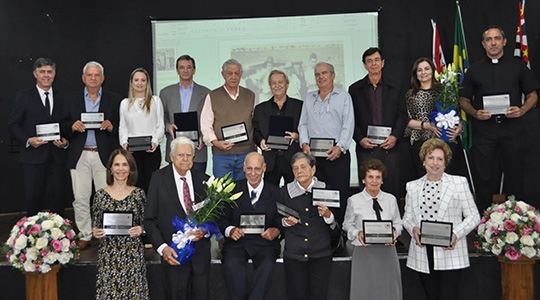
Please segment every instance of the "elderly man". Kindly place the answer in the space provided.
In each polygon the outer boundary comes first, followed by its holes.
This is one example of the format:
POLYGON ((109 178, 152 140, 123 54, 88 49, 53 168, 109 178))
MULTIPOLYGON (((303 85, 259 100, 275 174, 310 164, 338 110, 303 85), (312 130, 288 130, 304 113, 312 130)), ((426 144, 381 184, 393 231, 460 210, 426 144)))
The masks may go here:
POLYGON ((284 72, 278 70, 274 70, 270 72, 268 80, 273 97, 266 101, 257 105, 255 108, 253 119, 254 135, 254 141, 261 149, 267 166, 264 175, 265 181, 279 186, 282 176, 285 183, 291 182, 294 178, 290 165, 290 160, 295 153, 301 151, 298 142, 299 137, 297 131, 302 105, 302 101, 292 98, 287 95, 287 91, 289 84, 289 80, 287 76, 284 72), (267 145, 266 140, 270 132, 269 123, 271 116, 278 116, 293 117, 292 127, 285 134, 285 138, 291 142, 287 150, 283 150, 273 149, 267 145))
POLYGON ((206 233, 200 230, 190 232, 194 237, 195 253, 189 262, 181 266, 176 259, 177 255, 174 249, 168 245, 172 238, 172 234, 176 232, 172 224, 172 216, 177 216, 184 220, 193 208, 192 204, 203 200, 205 193, 204 182, 210 177, 203 172, 193 168, 193 162, 195 150, 195 146, 191 140, 182 136, 173 140, 170 146, 171 152, 169 153, 172 164, 153 173, 146 201, 144 226, 148 236, 154 248, 162 257, 161 261, 165 274, 167 300, 186 299, 202 300, 208 300, 210 261, 211 257, 209 239, 204 237, 206 233))
POLYGON ((252 91, 239 85, 242 74, 242 67, 240 63, 232 58, 223 63, 221 74, 225 81, 224 85, 210 92, 207 96, 201 114, 201 129, 204 141, 208 146, 212 146, 213 160, 213 176, 222 177, 229 173, 235 181, 246 178, 243 169, 243 162, 247 153, 257 150, 253 140, 252 116, 255 104, 255 96, 252 91))
POLYGON ((70 120, 67 130, 71 134, 68 159, 68 166, 70 170, 74 195, 73 205, 76 224, 80 232, 80 250, 84 249, 90 245, 92 234, 90 206, 90 198, 92 194, 92 182, 96 190, 106 187, 106 164, 113 149, 120 148, 118 134, 120 96, 102 89, 102 84, 105 78, 103 65, 91 60, 83 68, 82 80, 85 85, 84 89, 68 95, 67 100, 70 120))
MULTIPOLYGON (((198 84, 194 82, 193 77, 196 72, 195 59, 188 55, 181 55, 176 62, 176 70, 179 77, 179 83, 173 84, 163 88, 160 92, 160 97, 163 103, 167 142, 167 153, 170 152, 169 146, 171 141, 175 138, 175 130, 178 129, 175 123, 174 113, 197 112, 199 123, 204 100, 210 90, 206 87, 198 84)), ((204 172, 206 171, 207 161, 207 147, 202 141, 202 137, 200 137, 198 145, 196 147, 194 162, 194 168, 204 172)), ((167 155, 166 161, 171 162, 167 155)))
POLYGON ((315 76, 319 90, 308 93, 303 105, 298 129, 300 137, 300 143, 304 153, 311 154, 310 139, 325 139, 334 140, 333 145, 326 152, 326 156, 317 156, 317 164, 316 175, 318 179, 325 182, 332 188, 340 191, 340 210, 335 214, 339 224, 343 223, 345 209, 350 191, 350 155, 348 150, 352 139, 354 127, 354 116, 351 98, 348 93, 334 86, 335 73, 332 65, 325 62, 319 62, 315 67, 315 76))
POLYGON ((237 206, 225 205, 225 212, 219 223, 220 230, 226 237, 222 252, 223 273, 229 294, 230 300, 259 299, 265 299, 270 286, 276 258, 279 256, 280 246, 278 237, 280 232, 276 223, 277 210, 276 205, 276 200, 279 196, 279 189, 274 185, 261 180, 266 167, 263 156, 255 151, 247 155, 244 164, 246 179, 238 181, 235 192, 243 191, 242 195, 237 201, 237 206), (248 286, 248 259, 252 259, 254 270, 250 277, 250 282, 248 286), (260 221, 253 224, 253 220, 260 221))
POLYGON ((404 91, 401 84, 383 75, 382 69, 384 68, 385 61, 382 51, 378 48, 373 47, 366 50, 362 56, 364 68, 369 72, 364 78, 352 84, 349 88, 349 93, 352 98, 355 117, 354 139, 357 144, 356 149, 358 168, 365 159, 372 158, 380 159, 386 166, 389 171, 382 187, 383 190, 399 198, 401 193, 399 188, 400 178, 399 174, 400 154, 397 145, 399 139, 403 136, 407 121, 404 91), (378 128, 390 128, 389 135, 381 141, 372 139, 368 127, 372 130, 378 128))
POLYGON ((36 79, 36 86, 18 93, 14 104, 8 124, 8 128, 12 137, 18 141, 21 146, 20 161, 24 176, 24 186, 27 216, 31 216, 48 206, 53 213, 63 214, 64 209, 64 186, 66 174, 67 150, 66 152, 67 141, 62 133, 60 138, 53 140, 45 140, 37 134, 36 124, 62 124, 67 121, 67 114, 63 94, 52 88, 56 72, 56 65, 50 58, 38 58, 34 64, 33 74, 36 79))
POLYGON ((500 174, 496 172, 499 168, 504 172, 505 184, 505 193, 515 195, 517 199, 522 199, 523 175, 523 149, 522 149, 524 130, 529 129, 530 125, 525 124, 523 116, 536 105, 538 99, 536 91, 540 86, 533 74, 523 63, 510 57, 504 56, 504 47, 507 41, 503 30, 495 26, 490 26, 482 33, 482 44, 486 52, 486 57, 472 66, 465 75, 463 86, 460 90, 461 102, 461 108, 471 116, 473 133, 473 145, 471 149, 473 173, 478 208, 482 211, 492 203, 493 194, 498 190, 500 174), (489 111, 495 107, 487 105, 490 99, 494 99, 498 106, 506 106, 506 110, 501 112, 489 111), (522 104, 521 95, 525 93, 525 100, 522 104))

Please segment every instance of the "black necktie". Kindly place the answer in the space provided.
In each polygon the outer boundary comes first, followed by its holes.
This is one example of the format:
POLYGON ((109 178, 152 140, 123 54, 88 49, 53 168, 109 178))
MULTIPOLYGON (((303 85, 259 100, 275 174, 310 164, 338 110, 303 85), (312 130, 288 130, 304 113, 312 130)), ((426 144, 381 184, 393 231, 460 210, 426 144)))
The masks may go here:
POLYGON ((50 100, 48 96, 49 94, 49 92, 45 92, 44 95, 45 93, 45 107, 48 115, 50 116, 51 114, 51 109, 50 100))
POLYGON ((253 207, 255 208, 257 204, 256 198, 257 194, 255 190, 254 189, 251 193, 251 195, 250 199, 253 207))
POLYGON ((377 200, 377 198, 372 198, 373 200, 373 208, 376 214, 378 222, 379 221, 382 221, 380 212, 383 211, 383 210, 377 200))

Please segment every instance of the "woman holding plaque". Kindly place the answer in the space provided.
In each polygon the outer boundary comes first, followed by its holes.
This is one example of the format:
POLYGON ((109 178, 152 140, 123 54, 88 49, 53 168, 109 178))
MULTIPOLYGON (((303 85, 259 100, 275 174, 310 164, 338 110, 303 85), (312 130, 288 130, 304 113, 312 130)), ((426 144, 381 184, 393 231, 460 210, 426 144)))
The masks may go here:
POLYGON ((101 240, 98 251, 98 258, 96 288, 96 299, 148 299, 148 288, 146 276, 146 265, 144 257, 144 247, 141 241, 141 237, 144 233, 143 222, 145 203, 145 194, 143 190, 134 186, 137 181, 137 167, 131 153, 124 149, 116 149, 111 153, 107 165, 107 186, 96 192, 92 208, 93 224, 93 236, 101 240), (130 228, 124 232, 119 229, 112 230, 108 228, 115 227, 127 222, 109 223, 108 220, 121 215, 126 216, 126 219, 131 219, 130 228))
POLYGON ((381 191, 381 186, 386 175, 387 170, 384 164, 378 159, 366 159, 360 165, 359 174, 365 187, 362 192, 351 196, 348 200, 344 218, 343 229, 354 247, 351 270, 351 276, 350 299, 402 299, 402 291, 400 267, 395 246, 395 242, 402 230, 402 223, 396 198, 391 194, 381 191), (381 233, 390 235, 384 240, 371 240, 367 229, 364 235, 364 220, 367 227, 371 224, 377 224, 371 221, 382 221, 389 225, 388 232, 372 232, 371 234, 381 233))
POLYGON ((330 277, 330 272, 332 261, 332 252, 330 234, 331 226, 335 226, 334 215, 329 208, 318 203, 314 205, 312 197, 312 188, 326 188, 326 183, 317 180, 314 176, 316 169, 315 165, 316 159, 311 155, 302 152, 298 152, 292 156, 291 164, 293 170, 294 180, 281 188, 279 202, 289 209, 294 211, 293 215, 281 218, 281 225, 285 236, 284 266, 287 296, 289 300, 305 299, 314 300, 319 299, 323 300, 327 299, 330 277))
MULTIPOLYGON (((161 160, 161 153, 159 146, 164 136, 164 115, 162 102, 159 97, 152 95, 148 72, 143 68, 137 68, 131 73, 128 97, 121 102, 120 107, 119 140, 123 148, 132 152, 139 171, 139 176, 136 186, 140 187, 147 192, 152 172, 160 168, 161 160), (129 138, 137 138, 145 140, 143 137, 147 137, 147 150, 142 150, 130 149, 129 138)), ((132 140, 132 145, 136 142, 132 140)))
POLYGON ((424 291, 427 299, 457 299, 459 292, 459 282, 462 269, 469 267, 469 258, 466 237, 479 223, 480 217, 466 178, 465 177, 448 175, 444 171, 451 159, 452 153, 447 143, 440 139, 435 138, 427 140, 422 146, 419 155, 427 174, 419 179, 406 183, 406 196, 405 213, 403 219, 403 225, 412 237, 409 248, 407 266, 417 272, 420 276, 424 291), (431 233, 429 237, 422 238, 422 232, 427 230, 437 233, 431 233))
MULTIPOLYGON (((436 138, 441 136, 441 129, 429 121, 429 114, 436 110, 436 101, 439 97, 441 89, 441 85, 435 78, 434 73, 436 69, 430 58, 423 57, 416 60, 413 65, 411 73, 411 89, 405 94, 407 111, 409 121, 404 136, 410 138, 410 152, 416 176, 411 178, 416 178, 425 174, 425 170, 422 167, 422 163, 419 159, 418 155, 420 148, 425 141, 431 138, 436 138)), ((455 150, 457 144, 457 140, 462 128, 461 124, 453 129, 449 129, 450 145, 451 149, 455 150)), ((455 172, 451 171, 452 175, 455 172)))

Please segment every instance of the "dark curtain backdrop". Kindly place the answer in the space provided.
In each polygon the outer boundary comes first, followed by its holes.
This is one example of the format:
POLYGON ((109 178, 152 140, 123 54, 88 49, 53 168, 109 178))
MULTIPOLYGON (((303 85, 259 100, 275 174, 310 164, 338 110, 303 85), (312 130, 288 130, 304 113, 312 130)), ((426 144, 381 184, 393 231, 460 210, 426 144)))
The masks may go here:
MULTIPOLYGON (((241 0, 219 1, 149 1, 134 0, 100 1, 20 0, 0 2, 0 61, 3 69, 0 73, 0 99, 3 107, 0 111, 0 152, 1 171, 0 188, 0 213, 24 210, 21 170, 18 161, 18 148, 13 144, 7 130, 6 125, 16 91, 36 85, 31 72, 34 60, 39 57, 50 57, 58 64, 54 88, 68 92, 82 88, 81 76, 83 65, 90 60, 97 60, 105 66, 105 88, 123 95, 127 93, 129 75, 133 69, 140 66, 152 71, 152 41, 150 20, 155 19, 179 19, 255 17, 374 11, 379 11, 379 45, 386 54, 385 72, 408 83, 411 66, 415 59, 422 56, 431 56, 432 34, 430 19, 434 19, 438 24, 442 43, 447 62, 451 62, 455 12, 455 0, 382 0, 378 1, 346 0, 333 2, 317 0, 305 1, 251 1, 241 0)), ((518 0, 464 0, 460 2, 470 59, 473 64, 483 57, 484 52, 480 43, 481 30, 488 24, 498 24, 506 31, 508 40, 505 53, 513 52, 518 13, 518 0)), ((536 76, 540 79, 540 59, 538 37, 540 30, 537 17, 540 13, 540 2, 533 0, 526 2, 526 13, 531 65, 536 76)), ((66 206, 71 206, 72 195, 67 191, 66 206)))

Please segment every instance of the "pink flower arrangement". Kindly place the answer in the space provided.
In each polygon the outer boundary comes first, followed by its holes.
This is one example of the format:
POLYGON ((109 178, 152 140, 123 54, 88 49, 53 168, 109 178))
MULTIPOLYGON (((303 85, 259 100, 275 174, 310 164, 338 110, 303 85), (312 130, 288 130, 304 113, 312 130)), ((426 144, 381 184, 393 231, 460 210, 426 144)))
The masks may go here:
POLYGON ((477 249, 503 256, 508 260, 516 260, 524 256, 530 258, 540 255, 540 216, 534 207, 522 201, 518 201, 511 195, 506 202, 499 204, 494 204, 485 210, 480 223, 477 228, 477 241, 474 242, 477 249))
POLYGON ((16 268, 26 272, 45 273, 49 272, 53 264, 61 264, 63 267, 74 263, 79 257, 78 237, 75 233, 72 226, 71 221, 53 213, 41 212, 34 216, 21 218, 12 229, 9 237, 2 247, 2 252, 6 254, 7 260, 16 268))

